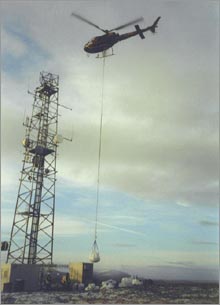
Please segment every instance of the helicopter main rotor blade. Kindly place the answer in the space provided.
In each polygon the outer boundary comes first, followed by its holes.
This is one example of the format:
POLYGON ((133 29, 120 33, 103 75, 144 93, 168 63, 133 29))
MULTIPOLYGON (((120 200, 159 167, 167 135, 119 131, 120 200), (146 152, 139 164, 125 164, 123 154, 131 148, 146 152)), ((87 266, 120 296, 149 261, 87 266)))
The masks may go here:
POLYGON ((143 21, 144 18, 142 17, 139 18, 134 20, 122 25, 110 30, 110 31, 119 30, 124 28, 130 25, 134 24, 138 22, 143 21))
POLYGON ((92 26, 93 26, 98 29, 104 32, 105 34, 106 32, 107 31, 101 28, 97 25, 81 16, 77 14, 72 12, 71 16, 73 16, 86 23, 92 26))

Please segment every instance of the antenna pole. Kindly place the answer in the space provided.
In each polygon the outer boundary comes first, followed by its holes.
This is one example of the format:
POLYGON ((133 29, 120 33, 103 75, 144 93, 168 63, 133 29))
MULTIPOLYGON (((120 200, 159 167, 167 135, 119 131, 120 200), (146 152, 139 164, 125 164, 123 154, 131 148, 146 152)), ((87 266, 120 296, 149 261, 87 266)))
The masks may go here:
POLYGON ((34 100, 32 114, 25 122, 26 130, 25 137, 23 141, 24 151, 24 156, 13 222, 10 239, 7 261, 11 263, 34 264, 40 263, 47 264, 52 264, 53 255, 54 225, 55 197, 56 167, 57 145, 54 141, 54 137, 58 134, 58 111, 59 105, 58 101, 59 95, 59 76, 45 72, 40 72, 40 86, 36 88, 33 94, 34 100))

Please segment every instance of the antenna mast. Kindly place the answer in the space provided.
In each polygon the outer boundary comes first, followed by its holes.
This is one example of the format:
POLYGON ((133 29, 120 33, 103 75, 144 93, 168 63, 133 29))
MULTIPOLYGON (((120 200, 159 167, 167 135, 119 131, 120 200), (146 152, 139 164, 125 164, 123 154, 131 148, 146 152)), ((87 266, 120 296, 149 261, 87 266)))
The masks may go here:
POLYGON ((56 164, 57 148, 59 143, 57 135, 58 131, 59 85, 59 76, 45 72, 40 72, 40 86, 36 88, 33 95, 34 100, 31 118, 27 117, 23 124, 26 128, 26 132, 25 137, 22 143, 25 149, 16 205, 10 239, 7 261, 11 263, 34 264, 40 263, 47 264, 52 264, 53 254, 55 195, 56 169, 56 164))

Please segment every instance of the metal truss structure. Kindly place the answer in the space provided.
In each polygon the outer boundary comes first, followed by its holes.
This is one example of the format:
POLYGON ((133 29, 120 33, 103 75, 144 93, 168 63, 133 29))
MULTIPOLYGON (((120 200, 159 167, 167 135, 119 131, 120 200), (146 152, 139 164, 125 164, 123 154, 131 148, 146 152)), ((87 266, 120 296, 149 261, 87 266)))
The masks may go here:
POLYGON ((32 264, 52 264, 53 252, 54 219, 55 203, 56 165, 57 148, 59 142, 58 129, 58 111, 59 105, 58 101, 59 93, 59 76, 45 72, 40 72, 40 86, 36 88, 33 94, 34 98, 32 113, 31 118, 27 117, 23 124, 26 128, 26 132, 23 144, 25 150, 15 210, 7 257, 7 262, 13 263, 32 264))

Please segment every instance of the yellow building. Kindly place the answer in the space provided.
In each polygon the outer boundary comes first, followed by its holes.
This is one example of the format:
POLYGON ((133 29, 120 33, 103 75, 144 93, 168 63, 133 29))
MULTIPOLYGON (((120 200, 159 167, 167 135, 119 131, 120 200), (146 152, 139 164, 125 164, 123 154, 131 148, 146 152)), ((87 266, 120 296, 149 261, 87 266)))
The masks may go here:
POLYGON ((3 291, 4 285, 4 284, 8 284, 10 282, 11 268, 11 264, 2 264, 1 267, 1 291, 3 291))
POLYGON ((93 280, 93 264, 91 263, 87 263, 80 262, 76 263, 70 263, 69 265, 69 269, 70 279, 79 282, 77 283, 82 283, 87 284, 92 282, 93 280))

